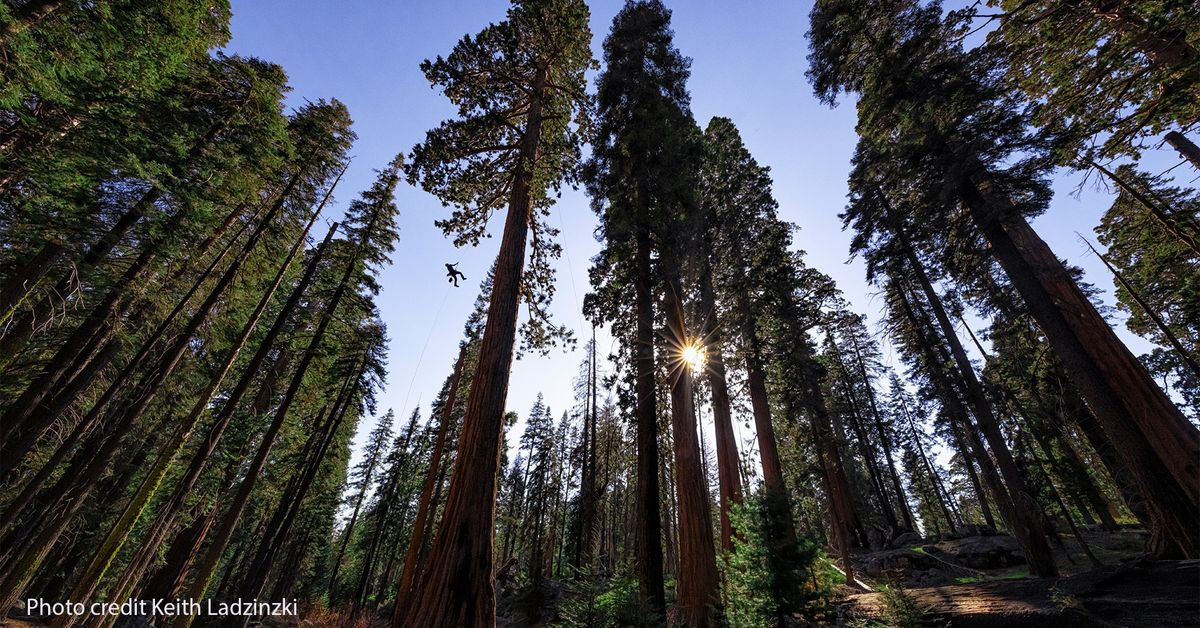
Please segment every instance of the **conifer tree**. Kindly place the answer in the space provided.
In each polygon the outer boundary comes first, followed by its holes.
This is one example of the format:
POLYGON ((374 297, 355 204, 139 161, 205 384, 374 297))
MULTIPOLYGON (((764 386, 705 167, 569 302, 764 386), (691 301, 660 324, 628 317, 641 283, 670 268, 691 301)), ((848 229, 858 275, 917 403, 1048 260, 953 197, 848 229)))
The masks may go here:
POLYGON ((332 572, 330 576, 330 590, 332 591, 345 554, 346 548, 352 536, 369 489, 372 487, 376 470, 387 453, 387 449, 392 439, 391 429, 395 414, 390 409, 379 421, 369 435, 363 451, 363 458, 353 471, 351 484, 347 487, 355 493, 351 501, 353 505, 350 518, 341 534, 341 541, 338 552, 332 563, 332 572))
POLYGON ((495 607, 492 559, 493 522, 498 452, 508 380, 516 340, 518 308, 523 300, 535 314, 526 327, 528 341, 535 347, 550 341, 559 331, 546 325, 545 308, 553 291, 549 260, 558 255, 553 231, 543 220, 553 202, 548 192, 559 187, 578 159, 584 115, 584 71, 592 65, 587 7, 577 0, 529 0, 514 2, 504 20, 462 40, 448 57, 424 62, 421 70, 458 106, 460 116, 429 132, 425 142, 415 148, 408 177, 456 208, 450 219, 438 223, 461 244, 478 244, 493 210, 507 209, 475 379, 472 384, 445 513, 430 555, 431 565, 408 614, 397 625, 445 626, 482 626, 494 621, 495 607), (526 266, 526 241, 532 232, 533 247, 526 266))
POLYGON ((669 374, 677 498, 680 509, 681 564, 679 602, 686 623, 708 625, 715 621, 718 589, 714 544, 692 408, 691 376, 681 355, 693 342, 687 331, 684 285, 685 262, 696 248, 698 204, 694 197, 703 149, 691 114, 686 84, 690 62, 673 47, 669 12, 659 1, 628 2, 618 14, 604 45, 606 71, 598 78, 597 139, 585 174, 594 208, 600 215, 604 246, 591 273, 597 296, 592 304, 605 320, 616 321, 631 334, 624 340, 633 363, 637 429, 637 495, 636 568, 641 599, 659 613, 665 613, 658 478, 660 473, 655 383, 655 296, 662 294, 662 314, 666 322, 665 364, 669 374), (651 262, 654 251, 661 257, 657 268, 651 262), (633 302, 632 313, 620 306, 633 302))
POLYGON ((1109 3, 1093 0, 1077 3, 1056 0, 1006 1, 996 3, 998 26, 989 35, 989 41, 1004 48, 1008 62, 1007 75, 1031 101, 1040 102, 1034 122, 1063 135, 1063 161, 1139 153, 1146 139, 1176 126, 1192 126, 1200 114, 1195 98, 1200 91, 1200 61, 1195 34, 1200 27, 1200 19, 1186 2, 1161 1, 1109 3))
POLYGON ((819 97, 831 104, 842 90, 861 94, 859 131, 865 145, 856 158, 860 231, 874 233, 884 212, 876 186, 884 184, 888 194, 913 193, 912 208, 923 231, 912 238, 923 242, 928 234, 952 234, 951 245, 986 240, 991 257, 1005 272, 1063 364, 1068 375, 1110 437, 1125 443, 1121 450, 1146 497, 1153 519, 1154 549, 1157 555, 1194 556, 1200 548, 1193 522, 1200 512, 1200 482, 1196 473, 1200 436, 1090 303, 1069 272, 1027 222, 1027 217, 1042 211, 1049 195, 1043 180, 1046 153, 1027 132, 1027 120, 995 78, 997 62, 989 49, 966 52, 960 47, 960 20, 943 18, 940 5, 901 4, 875 8, 853 0, 831 0, 815 6, 809 35, 812 46, 809 76, 819 97), (966 207, 968 221, 951 221, 950 198, 966 207), (941 115, 916 118, 896 113, 933 110, 941 115))
MULTIPOLYGON (((303 382, 305 373, 314 358, 342 300, 348 292, 356 295, 361 288, 371 293, 377 290, 373 275, 392 249, 395 236, 395 207, 393 195, 400 176, 401 160, 398 156, 387 168, 380 172, 377 182, 348 208, 345 226, 348 242, 352 242, 343 260, 337 260, 344 269, 331 294, 323 304, 310 339, 297 364, 291 382, 275 412, 250 465, 250 471, 239 487, 237 494, 215 529, 210 545, 198 567, 188 593, 195 599, 202 599, 210 579, 240 518, 258 475, 266 461, 291 404, 303 382)), ((173 623, 177 626, 191 625, 192 616, 180 616, 173 623)))

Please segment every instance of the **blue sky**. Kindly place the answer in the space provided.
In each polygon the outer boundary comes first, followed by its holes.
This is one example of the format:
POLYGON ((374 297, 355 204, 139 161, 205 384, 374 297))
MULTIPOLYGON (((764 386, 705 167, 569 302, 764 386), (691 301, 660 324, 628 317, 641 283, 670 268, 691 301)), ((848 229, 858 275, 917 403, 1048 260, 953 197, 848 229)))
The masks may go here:
MULTIPOLYGON (((844 206, 849 161, 855 142, 852 102, 831 110, 817 102, 804 78, 808 1, 764 1, 690 0, 667 3, 672 7, 676 46, 693 60, 690 87, 694 115, 701 127, 715 115, 733 118, 757 161, 772 168, 782 218, 800 225, 796 240, 811 265, 832 276, 856 309, 878 322, 881 302, 865 282, 862 264, 847 261, 849 239, 836 216, 844 206)), ((417 67, 423 59, 448 53, 459 38, 503 17, 508 3, 498 0, 233 0, 233 38, 226 51, 255 56, 283 65, 290 77, 292 105, 320 98, 337 98, 349 106, 359 138, 352 152, 355 159, 335 195, 341 205, 326 211, 331 221, 395 154, 409 151, 429 129, 455 113, 445 98, 428 84, 417 67)), ((475 248, 456 249, 432 223, 448 213, 433 196, 404 185, 397 193, 401 231, 393 265, 382 272, 379 305, 390 336, 388 388, 380 396, 380 409, 394 408, 399 422, 419 403, 426 418, 429 403, 449 371, 481 278, 495 256, 498 236, 475 248), (456 262, 469 279, 457 290, 447 284, 443 264, 456 262)), ((1085 269, 1088 279, 1111 295, 1111 279, 1074 234, 1075 230, 1094 240, 1091 231, 1111 201, 1111 192, 1088 186, 1075 197, 1081 176, 1065 172, 1055 182, 1056 196, 1049 212, 1034 224, 1058 255, 1085 269)), ((565 191, 550 220, 562 229, 561 241, 566 252, 558 264, 558 292, 552 310, 559 321, 586 335, 579 307, 588 288, 587 269, 599 246, 593 235, 597 222, 582 191, 565 191)), ((571 383, 583 354, 557 351, 546 357, 529 356, 514 364, 508 406, 524 415, 540 391, 556 415, 573 404, 571 383)), ((590 1, 596 58, 620 1, 590 1)), ((1147 156, 1148 169, 1159 172, 1178 162, 1176 155, 1160 151, 1147 156)), ((1140 353, 1148 345, 1122 331, 1122 336, 1140 353)), ((611 337, 600 334, 601 355, 611 346, 611 337)), ((374 421, 360 425, 359 441, 374 421)))

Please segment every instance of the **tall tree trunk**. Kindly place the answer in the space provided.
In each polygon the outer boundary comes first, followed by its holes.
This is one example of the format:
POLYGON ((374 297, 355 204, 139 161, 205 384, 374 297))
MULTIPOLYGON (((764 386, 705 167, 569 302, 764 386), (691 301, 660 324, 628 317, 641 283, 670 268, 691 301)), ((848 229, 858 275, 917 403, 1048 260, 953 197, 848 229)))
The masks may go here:
MULTIPOLYGON (((1026 441, 1025 445, 1028 450, 1034 466, 1041 474, 1070 529, 1074 537, 1093 566, 1098 568, 1104 566, 1095 555, 1078 528, 1058 488, 1054 483, 1052 475, 1038 454, 1035 445, 1026 441)), ((1051 454, 1049 449, 1044 449, 1048 458, 1051 454)), ((1018 431, 1018 442, 1023 435, 1018 431)), ((1070 555, 1063 547, 1069 561, 1070 555)))
POLYGON ((1078 486, 1090 508, 1095 512, 1102 528, 1108 531, 1115 531, 1120 528, 1113 515, 1118 510, 1096 483, 1082 459, 1072 445, 1060 438, 1058 441, 1063 452, 1063 462, 1066 466, 1066 474, 1073 478, 1073 483, 1078 486))
MULTIPOLYGON (((654 348, 655 343, 650 235, 646 226, 640 225, 636 236, 635 290, 636 330, 632 349, 635 379, 636 465, 636 500, 634 534, 635 561, 640 595, 660 617, 665 617, 665 589, 663 571, 662 527, 660 505, 659 463, 654 348)), ((649 220, 644 188, 638 196, 642 205, 642 220, 649 220)))
MULTIPOLYGON (((976 455, 968 447, 962 435, 962 426, 969 423, 965 416, 950 416, 950 428, 956 448, 963 461, 973 492, 980 507, 980 511, 986 525, 994 530, 998 529, 988 498, 989 491, 985 492, 976 469, 976 455)), ((958 411, 963 409, 959 408, 952 411, 958 411)))
MULTIPOLYGON (((279 337, 290 321, 304 294, 313 280, 338 226, 335 222, 309 261, 304 274, 293 290, 237 382, 209 427, 204 439, 199 444, 171 495, 160 509, 158 515, 143 535, 141 544, 113 589, 111 599, 124 599, 141 577, 183 510, 187 498, 195 488, 205 467, 221 442, 225 432, 241 401, 263 368, 279 337)), ((277 391, 275 387, 293 358, 291 352, 283 350, 265 370, 266 375, 250 407, 250 417, 257 417, 267 411, 277 391)), ((198 552, 201 547, 197 541, 193 551, 198 552)), ((190 563, 195 554, 190 554, 185 565, 190 563)), ((214 512, 208 515, 215 520, 218 515, 214 512)), ((205 536, 211 529, 211 523, 205 529, 205 536)), ((243 451, 237 458, 245 457, 243 451)))
MULTIPOLYGON (((128 292, 161 251, 161 242, 157 241, 153 245, 144 247, 141 253, 65 342, 59 348, 38 376, 4 412, 0 425, 0 434, 7 435, 36 411, 44 412, 52 418, 59 414, 50 408, 70 406, 79 391, 92 381, 91 377, 77 377, 103 350, 115 327, 115 322, 129 311, 133 301, 128 292), (46 400, 52 395, 56 398, 52 403, 46 400)), ((229 212, 224 222, 196 249, 193 259, 202 259, 215 241, 223 236, 245 209, 243 204, 229 212)), ((139 314, 131 319, 131 326, 136 328, 148 314, 149 307, 143 305, 139 314)), ((170 289, 177 276, 162 283, 163 289, 170 289)), ((100 359, 97 365, 107 365, 107 360, 100 359)), ((229 246, 239 238, 230 239, 229 246)), ((225 248, 218 257, 224 257, 225 248)))
POLYGON ((1067 382, 1067 392, 1078 406, 1078 410, 1063 417, 1064 421, 1071 421, 1094 451, 1113 482, 1124 505, 1144 527, 1149 528, 1149 516, 1137 485, 1122 459, 1117 454, 1114 446, 1104 432, 1098 421, 1067 382))
MULTIPOLYGON (((335 586, 348 545, 358 520, 362 505, 366 496, 366 490, 369 486, 369 474, 367 474, 362 487, 355 498, 351 516, 342 533, 338 551, 332 563, 332 570, 329 581, 328 589, 330 597, 332 598, 335 586)), ((368 471, 373 470, 373 465, 368 467, 368 471)))
POLYGON ((676 353, 668 357, 671 398, 676 494, 679 505, 679 529, 680 561, 678 579, 677 607, 683 625, 701 627, 717 625, 719 613, 719 579, 717 570, 708 490, 701 463, 701 453, 697 438, 690 367, 679 354, 691 341, 686 334, 682 285, 670 261, 666 263, 667 271, 664 307, 667 317, 668 350, 676 353))
POLYGON ((582 463, 583 469, 580 492, 580 523, 579 536, 576 543, 576 554, 574 562, 577 578, 583 575, 585 569, 590 572, 593 563, 598 499, 597 490, 597 399, 598 395, 597 374, 598 348, 596 341, 596 325, 593 323, 588 382, 588 410, 584 427, 584 447, 585 453, 582 463))
MULTIPOLYGON (((666 520, 663 531, 665 544, 664 551, 664 575, 679 576, 679 546, 676 532, 678 528, 678 495, 676 490, 674 474, 671 467, 670 460, 664 457, 660 459, 660 483, 664 488, 663 492, 666 499, 666 520)), ((668 435, 666 444, 673 449, 673 439, 668 435)))
POLYGON ((875 455, 862 425, 862 419, 854 393, 849 374, 831 330, 827 330, 827 336, 839 366, 839 378, 849 413, 847 415, 858 446, 860 458, 862 457, 867 469, 869 482, 881 508, 885 524, 889 530, 889 534, 893 533, 900 527, 889 496, 883 484, 875 455))
POLYGON ((733 506, 742 502, 742 490, 738 465, 738 452, 733 429, 731 404, 722 349, 722 341, 715 303, 711 264, 705 255, 704 270, 701 277, 700 306, 705 321, 704 338, 707 361, 706 375, 711 388, 718 473, 721 537, 722 551, 733 552, 733 531, 730 516, 733 506))
MULTIPOLYGON (((211 459, 224 429, 224 408, 210 428, 205 440, 200 443, 181 479, 155 519, 142 536, 140 545, 109 592, 108 599, 121 600, 137 594, 139 581, 143 584, 140 593, 143 598, 172 598, 182 591, 188 571, 220 515, 220 506, 236 489, 236 481, 244 460, 255 444, 253 434, 248 434, 236 449, 231 449, 226 456, 229 461, 222 474, 212 506, 196 518, 204 523, 188 527, 196 532, 194 536, 177 533, 168 546, 167 555, 173 558, 148 579, 143 576, 184 508, 184 499, 188 497, 206 463, 211 459)), ((287 371, 293 357, 290 351, 284 350, 266 367, 263 381, 246 413, 252 419, 264 414, 270 407, 277 393, 280 380, 287 371)), ((252 358, 251 365, 242 376, 251 380, 262 364, 255 366, 252 358)), ((232 394, 227 401, 237 407, 243 394, 232 394)), ((111 616, 99 628, 107 628, 118 621, 116 616, 111 616)), ((266 353, 273 342, 268 331, 265 350, 260 346, 260 352, 266 353)), ((321 408, 322 415, 328 408, 321 408)), ((318 249, 317 258, 323 250, 318 249)), ((281 316, 288 318, 285 311, 281 316)), ((326 244, 331 237, 327 235, 326 244)))
MULTIPOLYGON (((851 555, 852 531, 860 525, 854 507, 844 465, 834 437, 832 422, 819 383, 824 376, 823 369, 814 359, 807 337, 801 332, 792 340, 791 359, 796 363, 801 394, 800 401, 811 425, 813 444, 817 452, 824 487, 829 498, 830 518, 833 545, 840 555, 843 564, 842 569, 847 578, 847 586, 856 587, 851 555)), ((790 511, 789 516, 781 525, 790 525, 790 511)))
POLYGON ((943 339, 950 352, 957 367, 967 401, 985 438, 998 467, 1012 506, 1006 521, 1024 553, 1032 574, 1041 577, 1054 577, 1058 574, 1046 537, 1047 533, 1040 519, 1032 515, 1038 510, 1023 473, 1014 460, 999 426, 992 407, 956 332, 942 304, 940 295, 934 289, 923 267, 905 238, 901 235, 912 274, 917 280, 938 325, 943 339))
POLYGON ((277 600, 288 598, 296 579, 301 572, 300 565, 306 554, 314 533, 313 527, 310 525, 305 529, 298 542, 294 544, 287 557, 283 562, 279 571, 280 575, 268 599, 277 600))
POLYGON ((931 462, 926 455, 924 446, 920 437, 921 432, 917 429, 905 403, 902 409, 908 426, 912 435, 914 445, 925 469, 929 476, 934 489, 937 501, 951 533, 956 529, 956 521, 949 509, 950 498, 945 493, 940 478, 931 462))
MULTIPOLYGON (((188 593, 191 599, 198 600, 203 598, 211 577, 230 539, 276 440, 311 362, 316 356, 318 349, 344 295, 351 290, 351 280, 363 252, 365 240, 360 240, 350 258, 333 294, 323 307, 318 323, 298 364, 290 384, 283 397, 238 490, 221 521, 216 527, 207 552, 199 565, 188 593)), ((193 616, 179 616, 170 624, 175 628, 187 628, 193 620, 193 616)), ((361 233, 367 234, 372 233, 379 215, 377 209, 361 233)))
MULTIPOLYGON (((182 511, 185 500, 197 483, 206 464, 218 446, 226 429, 240 402, 256 378, 311 282, 339 226, 334 222, 308 262, 305 272, 285 303, 234 387, 225 400, 220 411, 212 422, 204 439, 194 453, 181 479, 142 538, 141 545, 135 552, 113 589, 112 599, 124 599, 141 577, 182 511)), ((274 393, 275 382, 290 361, 291 353, 284 351, 276 357, 272 366, 266 369, 267 375, 251 408, 252 417, 265 412, 274 393)), ((212 526, 210 520, 183 564, 184 569, 212 526)), ((329 197, 328 193, 314 214, 314 219, 319 216, 321 208, 329 197)), ((215 520, 215 513, 210 513, 207 518, 215 520)), ((182 568, 175 578, 183 578, 182 568)), ((279 202, 287 196, 286 191, 279 202)))
POLYGON ((48 517, 36 516, 34 520, 45 521, 45 527, 26 551, 12 563, 12 567, 0 588, 0 616, 9 609, 34 572, 96 485, 124 437, 163 388, 163 384, 178 365, 199 329, 207 322, 210 313, 237 276, 242 264, 246 261, 275 217, 274 211, 266 216, 201 304, 196 309, 185 327, 149 372, 143 376, 129 406, 119 409, 104 434, 97 436, 95 449, 88 448, 86 460, 80 459, 73 463, 46 497, 41 513, 53 515, 48 517))
MULTIPOLYGON (((69 378, 42 407, 42 411, 16 417, 15 426, 5 426, 0 421, 0 430, 8 429, 0 456, 0 477, 8 473, 37 443, 51 426, 69 409, 76 399, 100 374, 109 361, 123 346, 126 339, 121 335, 113 335, 98 352, 98 356, 91 359, 84 356, 74 360, 64 376, 69 378)), ((234 249, 235 243, 252 224, 246 223, 238 233, 192 282, 188 290, 141 344, 138 350, 109 383, 104 393, 92 406, 81 422, 84 429, 91 429, 93 422, 103 416, 118 393, 124 392, 126 384, 152 355, 159 341, 167 335, 177 318, 183 316, 191 300, 201 289, 230 252, 247 250, 244 243, 241 249, 234 249)), ((146 321, 153 309, 146 304, 132 319, 134 325, 146 321)), ((263 219, 251 233, 247 243, 260 237, 269 217, 263 219)), ((276 215, 284 202, 280 199, 267 213, 268 217, 276 215)), ((230 267, 239 263, 236 258, 230 262, 230 267)))
POLYGON ((1089 248, 1101 261, 1118 282, 1126 291, 1146 316, 1150 319, 1177 354, 1177 356, 1196 377, 1200 378, 1200 366, 1159 314, 1142 297, 1139 291, 1127 281, 1123 275, 1110 263, 1106 256, 1095 249, 1089 241, 1085 241, 1089 248))
MULTIPOLYGON (((1048 476, 1051 469, 1064 483, 1068 482, 1074 486, 1081 499, 1077 500, 1080 512, 1084 517, 1084 523, 1090 525, 1096 522, 1088 518, 1087 506, 1091 508, 1100 519, 1103 530, 1114 531, 1119 528, 1110 513, 1110 507, 1090 478, 1086 468, 1070 446, 1066 442, 1061 443, 1062 455, 1056 458, 1053 453, 1049 430, 1039 421, 1031 421, 1026 414, 1026 424, 1035 444, 1042 450, 1049 465, 1049 469, 1043 472, 1048 476)), ((1032 456, 1037 456, 1031 443, 1029 447, 1032 456)), ((1046 466, 1039 460, 1038 465, 1046 466)))
MULTIPOLYGON (((63 275, 51 291, 52 294, 68 294, 78 282, 77 273, 81 270, 93 269, 103 262, 126 235, 154 206, 164 193, 159 187, 151 186, 136 203, 122 214, 97 242, 93 243, 80 258, 77 264, 63 275)), ((35 303, 29 311, 23 313, 0 338, 0 369, 8 365, 25 346, 30 337, 39 329, 39 321, 50 319, 55 307, 52 296, 48 296, 35 303)), ((192 164, 202 157, 218 136, 228 125, 244 103, 243 99, 211 126, 207 132, 194 143, 188 153, 180 163, 186 166, 192 164)), ((47 259, 38 273, 39 278, 66 253, 66 249, 60 249, 60 253, 47 259)), ((21 299, 28 297, 40 281, 31 282, 21 299)), ((9 314, 0 309, 0 324, 9 314)), ((23 281, 19 276, 7 282, 23 281)), ((0 293, 8 293, 10 289, 6 286, 0 293)))
MULTIPOLYGON (((147 473, 124 511, 101 544, 91 561, 83 571, 69 599, 80 602, 88 601, 148 504, 157 492, 169 468, 182 450, 221 385, 255 330, 262 315, 273 300, 275 292, 283 282, 291 265, 303 248, 308 234, 324 206, 322 201, 296 239, 287 256, 227 353, 224 361, 199 396, 186 417, 178 423, 175 431, 164 446, 156 462, 147 473)), ((72 625, 74 616, 64 615, 54 628, 61 628, 72 625)), ((336 184, 336 179, 325 198, 329 198, 336 184)))
MULTIPOLYGON (((950 365, 955 363, 943 337, 939 336, 928 319, 914 313, 911 303, 905 300, 908 316, 917 323, 919 329, 923 330, 922 348, 935 380, 935 385, 952 421, 957 421, 956 438, 961 438, 965 445, 959 443, 960 449, 971 454, 964 459, 969 466, 972 459, 978 466, 982 484, 1000 511, 1000 515, 1011 533, 1014 529, 1014 510, 1018 508, 1001 478, 1002 474, 980 437, 960 396, 967 396, 965 392, 960 392, 962 377, 955 378, 950 365)), ((1034 502, 1019 516, 1035 521, 1035 526, 1042 523, 1040 506, 1034 502)), ((986 496, 976 487, 986 520, 989 514, 986 496)), ((1047 540, 1042 535, 1041 540, 1044 546, 1047 540)))
POLYGON ((984 492, 971 460, 978 462, 988 492, 1002 510, 1002 515, 1008 511, 1010 499, 1003 487, 995 470, 990 457, 980 441, 969 420, 966 409, 960 400, 948 371, 949 357, 939 341, 933 337, 928 320, 917 315, 907 288, 902 282, 893 279, 897 286, 897 296, 904 315, 910 322, 919 335, 918 350, 930 380, 948 418, 957 447, 964 461, 986 523, 995 529, 995 523, 984 492))
MULTIPOLYGON (((198 554, 221 511, 215 506, 205 512, 198 512, 192 522, 178 531, 168 544, 164 563, 145 584, 139 595, 144 599, 173 599, 183 587, 188 570, 194 558, 198 554)), ((235 482, 245 456, 253 444, 249 438, 230 457, 220 477, 214 502, 218 502, 237 486, 235 482)), ((132 572, 141 573, 149 565, 140 562, 143 554, 137 552, 127 566, 126 571, 113 587, 108 599, 125 599, 136 592, 131 589, 127 594, 124 584, 126 580, 125 575, 132 572)))
MULTIPOLYGON (((303 458, 301 466, 295 470, 272 515, 260 540, 241 587, 239 599, 257 599, 265 585, 275 559, 288 537, 291 527, 324 460, 330 446, 347 413, 352 400, 358 390, 356 385, 366 368, 365 356, 352 376, 348 378, 338 398, 324 423, 319 420, 313 423, 317 427, 311 435, 313 445, 303 458)), ((245 616, 240 620, 243 627, 250 620, 250 616, 245 616)))
MULTIPOLYGON (((580 453, 578 507, 576 515, 571 519, 570 564, 573 571, 572 578, 576 580, 581 579, 584 538, 586 510, 591 507, 588 503, 592 498, 593 489, 589 481, 589 457, 594 446, 591 438, 592 410, 591 402, 592 394, 592 379, 591 375, 592 353, 590 345, 588 349, 588 373, 585 380, 583 424, 580 433, 579 449, 580 453)), ((595 328, 593 324, 593 345, 595 328)))
POLYGON ((437 505, 433 498, 434 489, 441 475, 441 463, 444 455, 446 443, 451 430, 458 393, 468 347, 468 343, 461 344, 454 368, 446 398, 443 402, 442 412, 429 463, 418 501, 418 505, 397 589, 393 623, 398 625, 403 621, 402 610, 408 608, 411 601, 410 597, 418 580, 418 561, 425 543, 426 530, 431 522, 432 514, 437 505))
POLYGON ((1200 518, 1200 436, 1102 318, 1046 244, 1012 208, 1011 203, 992 194, 989 181, 963 186, 963 199, 974 220, 987 239, 996 258, 1020 294, 1071 379, 1112 441, 1122 443, 1118 451, 1136 480, 1150 516, 1153 551, 1158 557, 1200 557, 1200 531, 1195 524, 1200 518))
POLYGON ((834 546, 840 555, 847 586, 854 587, 854 574, 850 547, 851 539, 851 522, 855 517, 849 487, 839 453, 833 439, 832 429, 828 413, 810 410, 809 414, 825 487, 829 497, 832 535, 834 546))
POLYGON ((891 437, 887 430, 879 410, 875 391, 865 365, 857 338, 851 333, 851 339, 859 374, 865 386, 870 409, 874 420, 874 425, 884 453, 893 489, 895 493, 903 520, 907 530, 911 531, 916 529, 912 514, 900 481, 892 451, 891 437))
POLYGON ((492 569, 494 510, 499 449, 514 346, 531 209, 531 189, 542 129, 542 105, 547 79, 547 68, 539 67, 531 90, 529 107, 521 138, 500 250, 494 267, 493 286, 476 372, 470 391, 460 442, 442 522, 431 552, 429 574, 421 584, 411 614, 400 624, 431 628, 489 626, 495 622, 495 583, 492 569))

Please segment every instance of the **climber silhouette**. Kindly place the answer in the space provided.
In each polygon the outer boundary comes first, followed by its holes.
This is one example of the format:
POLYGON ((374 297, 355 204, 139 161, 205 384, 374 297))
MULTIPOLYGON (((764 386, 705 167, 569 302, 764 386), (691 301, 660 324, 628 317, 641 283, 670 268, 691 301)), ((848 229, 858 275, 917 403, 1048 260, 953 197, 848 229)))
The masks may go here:
POLYGON ((464 274, 456 269, 457 263, 453 264, 446 263, 447 275, 449 281, 453 282, 454 286, 458 288, 459 284, 458 281, 460 278, 465 281, 467 279, 464 274))

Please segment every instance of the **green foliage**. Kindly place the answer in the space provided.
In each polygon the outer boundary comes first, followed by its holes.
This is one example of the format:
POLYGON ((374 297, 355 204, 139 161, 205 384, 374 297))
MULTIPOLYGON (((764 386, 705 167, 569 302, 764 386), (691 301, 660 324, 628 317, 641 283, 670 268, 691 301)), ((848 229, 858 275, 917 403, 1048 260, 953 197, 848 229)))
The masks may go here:
POLYGON ((560 185, 573 179, 590 122, 587 116, 585 72, 594 66, 590 50, 589 9, 582 0, 516 0, 503 21, 489 26, 475 36, 464 36, 448 56, 422 62, 421 68, 432 85, 439 87, 458 109, 458 116, 429 131, 424 142, 414 147, 407 171, 408 180, 438 197, 445 206, 454 208, 449 218, 436 221, 446 234, 454 236, 456 246, 476 246, 485 235, 492 213, 523 204, 511 219, 527 221, 533 241, 525 268, 521 297, 532 315, 522 327, 525 348, 542 350, 570 336, 566 328, 551 325, 547 309, 554 293, 552 260, 561 255, 561 246, 554 241, 557 231, 546 222, 560 185))
POLYGON ((1200 117, 1200 101, 1195 97, 1200 86, 1200 15, 1188 0, 1137 0, 1109 3, 1098 0, 1067 2, 1059 0, 992 0, 985 12, 999 16, 997 27, 988 36, 989 43, 1003 50, 1008 61, 1007 78, 1034 104, 1034 121, 1060 135, 1062 161, 1138 154, 1150 138, 1178 125, 1188 127, 1200 117))
POLYGON ((597 80, 596 111, 597 120, 592 155, 582 173, 595 211, 600 217, 599 235, 604 245, 590 272, 594 293, 587 308, 602 320, 617 322, 616 337, 628 325, 637 270, 636 249, 640 240, 643 250, 652 246, 666 262, 656 268, 661 272, 682 273, 695 248, 698 224, 697 185, 703 150, 700 133, 692 116, 686 82, 690 74, 690 61, 674 46, 669 11, 659 0, 628 2, 614 19, 613 27, 604 44, 605 70, 597 80))
POLYGON ((883 603, 882 621, 890 628, 917 628, 927 625, 925 618, 926 612, 919 605, 914 598, 898 585, 889 585, 881 588, 883 603))
MULTIPOLYGON (((1142 358, 1154 375, 1171 385, 1183 398, 1193 417, 1200 417, 1200 375, 1192 371, 1170 345, 1164 332, 1150 316, 1156 315, 1195 361, 1200 354, 1196 321, 1200 319, 1200 267, 1193 252, 1163 224, 1163 218, 1158 216, 1130 191, 1122 189, 1095 229, 1099 241, 1108 247, 1105 257, 1124 281, 1113 278, 1118 307, 1129 315, 1125 322, 1127 328, 1163 347, 1142 358)), ((1172 222, 1175 229, 1197 233, 1196 217, 1200 215, 1200 196, 1193 190, 1170 185, 1169 181, 1141 173, 1131 166, 1120 166, 1115 174, 1136 190, 1140 197, 1156 205, 1160 215, 1172 222)))
POLYGON ((584 628, 650 628, 664 625, 663 619, 657 615, 653 608, 643 602, 637 591, 637 581, 628 575, 619 575, 605 582, 588 580, 574 589, 568 600, 564 602, 560 611, 560 620, 552 625, 584 628))
POLYGON ((781 618, 794 616, 812 620, 823 616, 831 593, 831 582, 818 571, 819 550, 811 540, 801 539, 793 546, 770 540, 780 535, 771 532, 779 525, 770 520, 776 510, 768 507, 765 496, 761 493, 747 496, 730 514, 735 532, 734 551, 720 555, 724 577, 722 599, 730 626, 763 627, 780 625, 781 618))
POLYGON ((182 70, 187 64, 228 40, 230 9, 226 0, 102 0, 98 1, 64 0, 55 11, 35 22, 22 19, 21 10, 14 10, 8 2, 0 4, 0 25, 17 30, 0 36, 5 61, 0 91, 0 109, 18 112, 29 123, 48 112, 36 104, 49 104, 53 110, 62 106, 78 116, 103 99, 95 96, 123 98, 156 90, 182 70))

